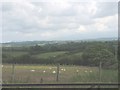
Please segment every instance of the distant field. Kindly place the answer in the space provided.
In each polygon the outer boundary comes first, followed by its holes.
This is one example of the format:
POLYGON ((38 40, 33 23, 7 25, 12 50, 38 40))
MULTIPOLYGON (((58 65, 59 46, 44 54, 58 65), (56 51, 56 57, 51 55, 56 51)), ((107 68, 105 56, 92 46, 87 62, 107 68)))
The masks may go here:
POLYGON ((2 53, 8 55, 16 57, 24 55, 28 53, 29 52, 21 51, 7 51, 9 52, 5 51, 7 52, 3 51, 2 53))
MULTIPOLYGON (((57 52, 52 52, 42 53, 34 55, 31 56, 38 58, 42 58, 47 59, 51 57, 56 57, 60 55, 63 55, 69 52, 67 51, 55 51, 57 52)), ((22 51, 11 51, 5 52, 4 50, 3 54, 10 55, 11 56, 18 57, 23 55, 28 54, 28 52, 22 51)), ((67 56, 69 57, 74 56, 81 56, 82 54, 82 52, 79 52, 75 53, 71 55, 68 54, 67 56)))
POLYGON ((66 54, 66 55, 66 56, 63 57, 67 57, 71 58, 77 56, 79 56, 79 58, 82 54, 82 52, 75 53, 71 55, 72 54, 67 54, 66 53, 68 53, 68 51, 59 51, 55 52, 41 53, 36 55, 32 55, 37 58, 49 59, 51 56, 53 58, 59 56, 60 55, 64 55, 66 54))
MULTIPOLYGON (((41 78, 43 79, 43 83, 57 83, 56 81, 56 66, 54 65, 16 65, 15 68, 15 79, 13 83, 41 83, 41 78)), ((99 82, 99 76, 98 67, 91 67, 79 66, 75 66, 69 65, 71 66, 63 65, 61 66, 60 67, 59 81, 58 83, 75 83, 92 82, 99 82)), ((107 82, 111 83, 113 82, 117 82, 118 78, 117 70, 102 70, 102 82, 107 82)), ((3 83, 12 83, 12 65, 8 64, 4 64, 6 65, 3 65, 2 71, 3 77, 2 75, 3 79, 3 83)))
POLYGON ((81 52, 79 52, 74 54, 73 55, 81 56, 83 53, 81 52))
POLYGON ((42 53, 35 55, 33 55, 34 57, 47 59, 50 57, 55 57, 59 55, 62 55, 68 52, 66 51, 56 51, 58 52, 54 52, 42 53))
MULTIPOLYGON (((52 52, 42 53, 34 55, 31 56, 38 58, 42 58, 47 59, 51 57, 55 57, 59 55, 65 55, 63 54, 67 53, 67 51, 59 51, 55 52, 52 52)), ((28 54, 28 52, 22 51, 11 51, 5 52, 4 50, 3 54, 12 56, 17 57, 27 54, 28 54)))

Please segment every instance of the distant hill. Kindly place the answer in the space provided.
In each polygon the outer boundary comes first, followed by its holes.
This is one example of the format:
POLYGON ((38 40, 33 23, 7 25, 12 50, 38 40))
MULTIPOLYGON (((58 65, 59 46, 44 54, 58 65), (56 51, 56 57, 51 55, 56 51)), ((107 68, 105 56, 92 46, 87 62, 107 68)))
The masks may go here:
POLYGON ((2 43, 2 46, 7 47, 15 47, 28 46, 33 46, 37 45, 42 46, 46 44, 51 44, 60 43, 58 44, 63 43, 67 43, 69 41, 25 41, 21 42, 12 42, 6 43, 2 43))
POLYGON ((111 41, 118 40, 118 38, 116 37, 111 37, 109 38, 101 38, 91 39, 86 40, 88 41, 111 41))
POLYGON ((67 40, 63 41, 57 40, 59 41, 55 40, 57 41, 28 41, 16 42, 12 42, 2 43, 0 44, 4 47, 20 47, 25 46, 23 47, 28 46, 33 46, 38 45, 42 46, 46 44, 57 44, 55 43, 60 44, 61 44, 69 42, 75 42, 88 41, 88 42, 95 41, 112 41, 117 40, 117 37, 114 37, 110 38, 102 38, 92 39, 78 40, 67 40))

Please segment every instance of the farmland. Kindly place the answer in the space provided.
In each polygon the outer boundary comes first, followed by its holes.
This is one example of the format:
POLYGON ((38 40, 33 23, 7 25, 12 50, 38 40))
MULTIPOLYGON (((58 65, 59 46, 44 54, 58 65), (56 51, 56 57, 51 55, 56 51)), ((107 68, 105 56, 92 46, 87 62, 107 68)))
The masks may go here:
MULTIPOLYGON (((8 64, 4 64, 2 69, 4 70, 2 71, 3 77, 3 83, 37 83, 41 83, 41 78, 43 79, 43 83, 81 83, 86 82, 84 83, 91 82, 99 82, 99 71, 97 67, 87 67, 83 66, 67 65, 68 66, 64 65, 60 66, 59 77, 59 82, 56 82, 56 66, 54 65, 15 65, 15 78, 14 82, 12 82, 12 65, 8 64)), ((114 83, 117 82, 118 78, 116 77, 118 77, 117 70, 104 70, 103 68, 102 73, 102 82, 114 83)))
POLYGON ((53 52, 45 53, 34 55, 34 57, 39 58, 43 58, 48 59, 46 58, 54 57, 60 55, 62 55, 66 53, 65 51, 60 51, 56 52, 53 52))
POLYGON ((41 46, 38 45, 22 47, 3 47, 2 59, 3 59, 2 75, 2 79, 4 84, 18 83, 27 84, 63 84, 67 83, 65 84, 71 83, 69 84, 82 83, 117 83, 118 81, 118 76, 117 61, 116 57, 114 44, 117 43, 114 41, 110 41, 112 42, 71 42, 61 43, 45 44, 41 46), (59 69, 58 67, 59 64, 59 69))
POLYGON ((8 55, 15 57, 16 57, 27 54, 29 52, 19 51, 14 51, 6 52, 8 51, 4 52, 3 53, 3 54, 8 55))

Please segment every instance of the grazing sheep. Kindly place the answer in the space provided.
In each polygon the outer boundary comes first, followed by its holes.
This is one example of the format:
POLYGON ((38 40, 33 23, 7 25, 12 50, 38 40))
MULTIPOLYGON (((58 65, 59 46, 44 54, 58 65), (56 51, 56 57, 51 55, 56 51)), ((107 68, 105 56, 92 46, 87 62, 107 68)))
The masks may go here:
POLYGON ((56 71, 51 72, 54 73, 56 73, 56 71))
POLYGON ((60 69, 63 71, 65 69, 60 69))
POLYGON ((46 71, 43 71, 44 74, 46 71))
POLYGON ((66 69, 62 70, 65 71, 66 71, 66 69))
POLYGON ((35 72, 35 70, 30 70, 31 72, 35 72))
POLYGON ((92 73, 92 70, 89 71, 92 73))
POLYGON ((76 70, 77 74, 79 71, 80 70, 76 70))

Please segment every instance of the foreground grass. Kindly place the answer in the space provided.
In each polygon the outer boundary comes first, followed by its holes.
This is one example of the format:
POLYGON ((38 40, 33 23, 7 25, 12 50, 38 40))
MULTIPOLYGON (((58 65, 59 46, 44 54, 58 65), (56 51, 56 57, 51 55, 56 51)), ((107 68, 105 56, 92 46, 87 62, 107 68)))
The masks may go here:
MULTIPOLYGON (((69 65, 71 66, 65 65, 61 65, 60 67, 59 82, 56 82, 56 66, 54 65, 16 65, 15 68, 15 78, 14 82, 12 80, 12 65, 7 64, 3 66, 2 70, 3 74, 2 72, 3 79, 3 83, 82 83, 84 82, 85 83, 99 82, 99 74, 98 67, 91 67, 79 66, 69 65), (42 78, 42 82, 41 82, 41 78, 42 78)), ((112 83, 117 82, 118 78, 117 70, 106 70, 102 69, 102 77, 101 81, 104 82, 112 83)))

